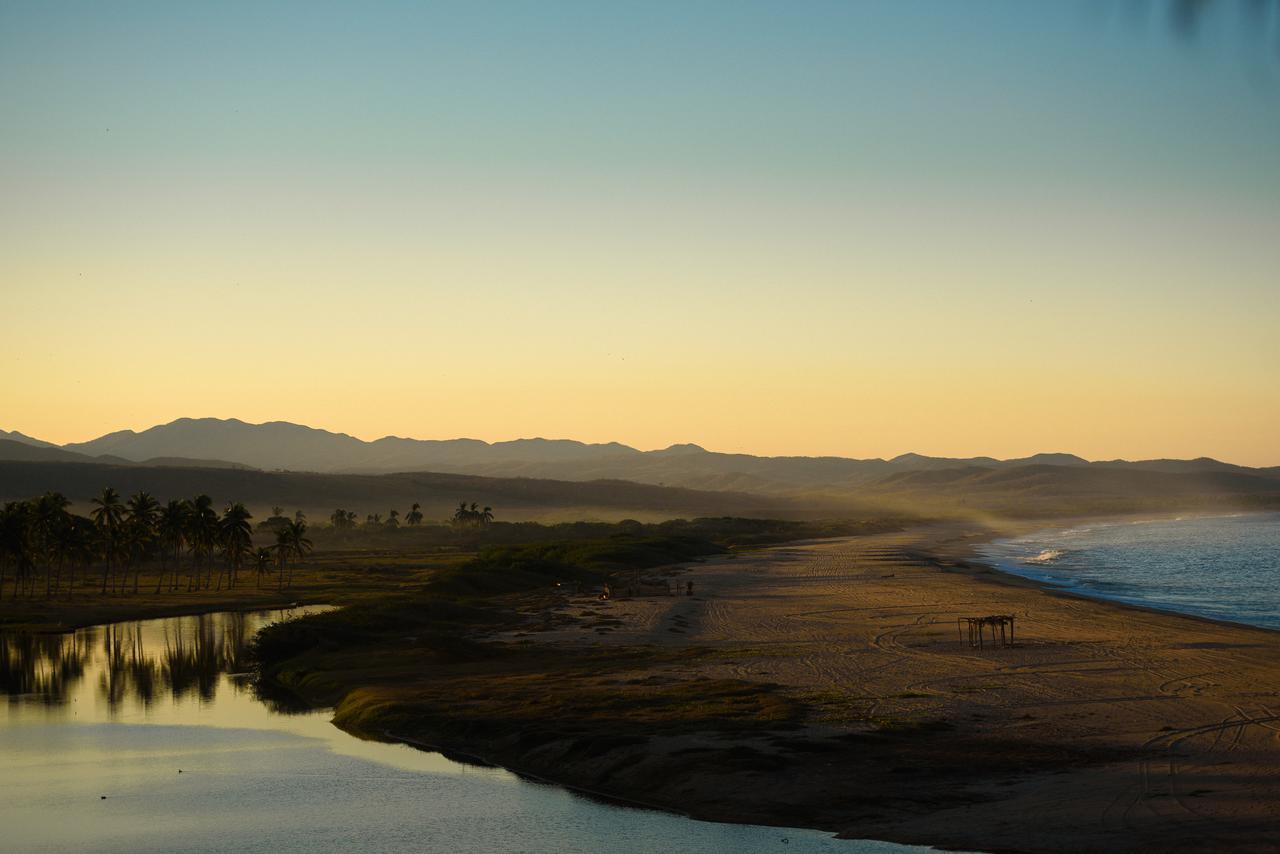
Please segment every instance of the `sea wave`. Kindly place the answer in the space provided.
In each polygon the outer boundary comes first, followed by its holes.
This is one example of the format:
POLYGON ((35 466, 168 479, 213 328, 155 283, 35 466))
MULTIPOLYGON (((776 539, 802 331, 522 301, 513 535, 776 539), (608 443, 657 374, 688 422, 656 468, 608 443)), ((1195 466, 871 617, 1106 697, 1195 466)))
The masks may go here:
POLYGON ((1280 513, 1203 516, 1183 513, 1184 519, 1154 519, 1138 523, 1099 524, 1087 533, 1043 531, 1021 538, 994 542, 984 551, 1001 569, 1055 585, 1070 587, 1078 594, 1280 630, 1280 579, 1275 556, 1280 553, 1280 513))
POLYGON ((1035 556, 1024 559, 1023 563, 1034 564, 1046 564, 1055 562, 1064 556, 1067 552, 1062 549, 1044 549, 1035 556))

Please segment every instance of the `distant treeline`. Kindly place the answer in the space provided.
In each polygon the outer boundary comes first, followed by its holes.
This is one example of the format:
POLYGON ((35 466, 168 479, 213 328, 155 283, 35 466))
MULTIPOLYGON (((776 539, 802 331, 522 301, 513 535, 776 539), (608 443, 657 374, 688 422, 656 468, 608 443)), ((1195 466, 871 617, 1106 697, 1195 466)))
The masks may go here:
POLYGON ((635 566, 664 555, 677 560, 715 550, 817 537, 872 533, 901 527, 895 520, 809 522, 731 517, 708 517, 647 524, 634 520, 553 524, 497 522, 491 507, 461 501, 447 524, 425 524, 418 502, 405 513, 367 514, 362 524, 354 511, 335 509, 326 522, 311 530, 301 509, 289 517, 279 505, 254 530, 251 514, 242 502, 230 502, 218 513, 209 494, 160 503, 148 492, 140 491, 126 499, 110 486, 93 499, 87 517, 70 512, 71 501, 56 491, 0 507, 0 597, 71 596, 77 587, 105 594, 139 593, 144 566, 154 575, 154 593, 237 588, 245 571, 253 571, 257 588, 272 582, 279 590, 292 585, 294 568, 313 548, 313 536, 330 549, 382 547, 481 553, 466 569, 478 573, 498 566, 539 565, 540 571, 570 567, 609 568, 608 555, 613 554, 613 566, 635 566), (666 544, 659 550, 637 544, 659 539, 666 544), (538 550, 519 550, 540 543, 538 550), (596 543, 586 550, 579 543, 596 543))
POLYGON ((842 507, 799 505, 792 500, 734 493, 702 491, 619 481, 561 481, 519 477, 504 478, 424 472, 377 475, 357 475, 80 463, 0 460, 0 500, 22 499, 55 490, 69 497, 78 507, 96 495, 108 483, 125 496, 144 491, 163 500, 201 494, 232 498, 259 512, 273 505, 305 508, 314 522, 325 521, 334 507, 358 512, 353 521, 362 525, 373 510, 385 514, 392 506, 401 512, 416 501, 428 519, 448 520, 461 498, 502 509, 505 518, 581 514, 618 518, 623 515, 692 516, 719 514, 752 517, 790 518, 839 515, 842 507))
MULTIPOLYGON (((398 529, 401 525, 401 514, 394 508, 389 510, 385 520, 380 512, 367 514, 363 523, 359 523, 359 513, 341 508, 337 508, 328 517, 330 527, 338 531, 398 529)), ((494 519, 492 507, 486 506, 481 509, 476 502, 461 502, 449 521, 454 527, 484 527, 494 519)), ((404 525, 415 527, 423 524, 424 518, 420 503, 415 502, 404 516, 404 525)), ((274 507, 272 519, 262 524, 270 525, 274 519, 281 518, 282 508, 274 507)))
MULTIPOLYGON (((93 508, 86 517, 70 512, 71 501, 60 492, 48 492, 37 498, 5 503, 0 510, 0 598, 11 583, 12 597, 72 595, 81 570, 101 570, 100 594, 139 593, 143 567, 159 567, 154 593, 236 588, 243 570, 253 569, 259 589, 271 574, 279 590, 292 585, 294 564, 314 548, 303 510, 287 518, 282 507, 272 507, 272 515, 256 527, 265 544, 255 543, 252 516, 242 502, 229 502, 219 514, 208 494, 161 504, 149 493, 141 490, 126 500, 110 486, 90 501, 93 508)), ((327 529, 347 540, 397 530, 400 514, 392 508, 385 521, 379 513, 369 514, 361 525, 354 512, 336 508, 330 516, 327 529)), ((494 519, 492 508, 462 502, 447 529, 486 529, 494 519)), ((419 527, 425 518, 416 502, 405 516, 406 526, 419 527)))
POLYGON ((769 544, 799 539, 859 535, 900 529, 907 520, 906 516, 863 520, 803 521, 735 517, 702 517, 646 523, 630 518, 616 522, 584 521, 554 523, 497 521, 490 516, 456 519, 446 524, 417 524, 389 525, 390 515, 380 523, 378 514, 369 515, 365 523, 357 523, 353 513, 351 522, 344 525, 327 524, 311 529, 317 545, 327 549, 397 548, 402 549, 438 549, 471 552, 498 546, 513 546, 554 541, 581 541, 621 536, 692 536, 714 541, 730 548, 769 544))
POLYGON ((228 503, 220 514, 213 509, 213 500, 204 493, 187 500, 171 500, 163 505, 143 490, 124 500, 114 488, 106 488, 92 502, 93 508, 87 517, 69 512, 70 502, 62 493, 50 492, 37 498, 4 504, 0 511, 0 597, 11 578, 12 597, 71 595, 76 587, 78 570, 101 569, 100 594, 138 593, 143 565, 159 565, 155 592, 236 587, 241 571, 252 566, 259 587, 272 572, 279 589, 292 583, 292 560, 303 558, 313 548, 302 513, 276 527, 271 545, 255 546, 250 513, 241 502, 228 503))

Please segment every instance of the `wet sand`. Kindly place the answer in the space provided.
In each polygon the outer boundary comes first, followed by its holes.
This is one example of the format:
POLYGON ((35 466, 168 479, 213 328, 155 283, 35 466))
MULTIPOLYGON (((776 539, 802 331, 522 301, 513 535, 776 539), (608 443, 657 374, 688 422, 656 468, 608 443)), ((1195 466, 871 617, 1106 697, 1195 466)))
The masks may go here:
MULTIPOLYGON (((1280 851, 1280 633, 1089 600, 995 571, 973 559, 972 546, 998 532, 957 524, 940 524, 898 533, 776 547, 697 565, 674 579, 694 582, 694 596, 643 596, 602 601, 579 598, 565 607, 578 621, 523 637, 554 646, 697 647, 716 651, 682 667, 684 678, 737 679, 774 684, 819 710, 804 735, 826 739, 896 731, 921 733, 892 742, 856 742, 851 752, 815 750, 805 762, 776 772, 689 780, 679 791, 640 773, 612 775, 608 792, 666 805, 679 798, 691 814, 725 820, 771 820, 824 827, 846 835, 988 851, 1280 851), (1016 645, 973 649, 958 635, 957 617, 1015 614, 1016 645)), ((588 779, 583 769, 564 767, 551 778, 588 779)), ((694 738, 666 745, 669 756, 689 750, 694 738)))

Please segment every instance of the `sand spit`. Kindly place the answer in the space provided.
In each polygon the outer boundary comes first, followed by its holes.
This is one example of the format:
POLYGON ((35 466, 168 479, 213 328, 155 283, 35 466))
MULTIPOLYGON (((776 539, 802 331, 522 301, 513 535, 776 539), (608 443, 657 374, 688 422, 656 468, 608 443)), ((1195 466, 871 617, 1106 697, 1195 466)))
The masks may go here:
POLYGON ((819 826, 847 835, 989 851, 1275 851, 1280 845, 1280 633, 1082 599, 994 571, 971 558, 971 546, 994 532, 939 524, 899 533, 782 546, 698 565, 678 577, 694 583, 694 596, 579 599, 564 606, 579 619, 521 638, 555 646, 700 647, 715 652, 679 665, 680 679, 741 679, 769 684, 817 709, 804 731, 776 742, 784 749, 811 744, 803 762, 789 761, 700 778, 693 764, 679 780, 663 779, 652 753, 673 757, 707 748, 697 738, 650 742, 632 768, 594 779, 588 766, 496 750, 496 757, 571 783, 606 779, 605 792, 677 808, 705 818, 819 826), (956 618, 996 613, 1016 615, 1016 646, 973 649, 959 635, 956 618))

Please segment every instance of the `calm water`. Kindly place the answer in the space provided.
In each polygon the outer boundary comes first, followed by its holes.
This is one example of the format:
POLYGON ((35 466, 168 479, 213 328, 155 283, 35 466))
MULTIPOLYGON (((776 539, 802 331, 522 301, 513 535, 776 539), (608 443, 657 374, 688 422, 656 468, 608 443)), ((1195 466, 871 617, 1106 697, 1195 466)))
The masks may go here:
POLYGON ((1251 514, 1236 516, 1085 525, 1066 529, 1045 531, 1015 539, 996 541, 983 549, 984 556, 1004 570, 1065 587, 1086 595, 1280 630, 1280 514, 1251 514))
POLYGON ((598 804, 550 786, 522 781, 507 772, 464 765, 408 747, 359 741, 330 725, 328 712, 289 714, 257 699, 242 674, 245 643, 264 624, 291 614, 268 612, 256 614, 220 614, 116 624, 58 636, 0 636, 0 743, 0 847, 7 851, 370 851, 707 852, 772 851, 866 854, 928 850, 884 843, 836 840, 820 832, 698 822, 667 814, 598 804))

